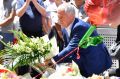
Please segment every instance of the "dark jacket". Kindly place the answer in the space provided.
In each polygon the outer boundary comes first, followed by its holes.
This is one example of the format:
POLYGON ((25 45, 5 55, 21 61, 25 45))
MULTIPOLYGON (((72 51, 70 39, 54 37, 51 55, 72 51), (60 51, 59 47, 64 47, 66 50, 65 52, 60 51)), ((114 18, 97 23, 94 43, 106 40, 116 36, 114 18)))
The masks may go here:
MULTIPOLYGON (((67 59, 74 60, 77 64, 79 67, 80 71, 83 76, 88 77, 92 75, 93 74, 99 74, 111 67, 112 62, 106 47, 102 42, 101 44, 100 44, 96 46, 91 46, 85 49, 84 48, 80 48, 79 53, 80 55, 80 59, 77 59, 76 51, 68 56, 64 58, 65 59, 59 62, 60 63, 61 63, 65 61, 67 59)), ((72 26, 70 36, 68 45, 57 55, 53 57, 53 58, 56 62, 64 56, 69 53, 73 50, 78 47, 78 44, 81 39, 89 28, 90 26, 89 24, 82 21, 76 18, 75 19, 75 20, 72 26)), ((96 29, 92 34, 91 36, 98 36, 98 32, 97 34, 96 29)))

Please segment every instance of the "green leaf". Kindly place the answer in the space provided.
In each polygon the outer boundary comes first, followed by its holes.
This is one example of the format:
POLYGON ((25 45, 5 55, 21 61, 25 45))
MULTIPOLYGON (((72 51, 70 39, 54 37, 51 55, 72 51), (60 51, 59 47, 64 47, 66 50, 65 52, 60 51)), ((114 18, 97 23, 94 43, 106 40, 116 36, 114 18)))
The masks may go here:
POLYGON ((89 37, 84 40, 82 45, 79 47, 84 48, 86 48, 90 46, 96 46, 101 43, 102 43, 103 39, 103 37, 101 36, 97 36, 93 37, 89 37))
POLYGON ((10 43, 6 43, 2 41, 5 46, 6 46, 5 49, 1 50, 0 51, 0 57, 6 56, 7 55, 11 56, 12 61, 10 61, 12 62, 7 64, 9 65, 5 66, 13 70, 19 66, 28 65, 33 65, 35 64, 35 60, 41 60, 41 58, 45 57, 49 52, 50 54, 51 48, 52 47, 50 42, 49 41, 51 40, 49 40, 47 35, 44 36, 39 38, 39 37, 34 38, 36 37, 34 37, 30 38, 25 35, 25 34, 20 31, 10 31, 13 32, 16 37, 18 41, 18 43, 16 44, 10 43))

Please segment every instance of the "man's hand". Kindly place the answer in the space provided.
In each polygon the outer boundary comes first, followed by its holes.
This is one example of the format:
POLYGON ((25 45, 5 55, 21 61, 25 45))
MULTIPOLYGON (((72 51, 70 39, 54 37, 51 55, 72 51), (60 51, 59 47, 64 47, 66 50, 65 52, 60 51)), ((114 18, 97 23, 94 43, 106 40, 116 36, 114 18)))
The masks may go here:
POLYGON ((52 59, 48 59, 44 61, 44 64, 45 66, 54 68, 54 63, 50 60, 52 59))
POLYGON ((53 67, 54 65, 54 63, 50 60, 52 59, 48 59, 43 62, 45 63, 36 63, 35 65, 38 67, 42 66, 53 67))
POLYGON ((44 61, 44 64, 47 66, 51 66, 53 64, 51 60, 52 59, 48 59, 44 61))

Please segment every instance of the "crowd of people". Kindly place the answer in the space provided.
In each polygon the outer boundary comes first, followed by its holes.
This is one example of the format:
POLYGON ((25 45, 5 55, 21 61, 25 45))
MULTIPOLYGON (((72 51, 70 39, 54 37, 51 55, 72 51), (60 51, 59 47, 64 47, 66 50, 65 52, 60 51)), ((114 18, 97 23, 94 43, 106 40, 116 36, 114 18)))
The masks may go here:
MULTIPOLYGON (((34 36, 35 37, 41 37, 47 33, 50 39, 54 36, 55 36, 57 40, 57 44, 59 47, 59 53, 51 59, 45 60, 45 65, 49 65, 51 63, 56 65, 57 64, 64 63, 68 62, 75 61, 79 68, 82 76, 89 77, 93 75, 91 74, 100 74, 111 67, 112 63, 112 61, 108 51, 104 43, 103 42, 99 44, 96 46, 90 46, 87 48, 80 48, 79 46, 79 51, 74 51, 74 53, 73 53, 68 55, 69 52, 70 54, 70 52, 78 47, 79 42, 85 34, 90 27, 91 25, 89 21, 89 17, 85 11, 84 8, 85 1, 83 0, 44 0, 46 1, 38 0, 1 0, 0 3, 0 35, 4 38, 0 38, 5 42, 12 42, 14 39, 14 35, 8 30, 13 30, 16 28, 14 22, 14 17, 17 16, 19 17, 19 21, 20 27, 23 33, 30 37, 34 36), (63 60, 59 61, 61 59, 67 55, 63 60)), ((108 22, 108 24, 117 26, 120 25, 120 18, 119 15, 115 21, 112 21, 108 22)), ((96 36, 100 36, 99 35, 95 29, 94 31, 91 35, 92 37, 96 36)), ((32 69, 32 75, 33 77, 39 73, 32 69)), ((91 10, 90 6, 94 6, 97 3, 93 3, 92 5, 86 3, 89 10, 90 8, 91 10)), ((120 34, 118 29, 118 33, 116 42, 120 41, 119 38, 120 34)), ((0 50, 4 49, 4 45, 0 42, 0 50)), ((29 66, 24 66, 23 68, 27 70, 29 70, 29 66)), ((119 9, 120 5, 119 6, 115 8, 119 9)), ((18 68, 22 71, 24 69, 18 68)), ((92 3, 92 2, 88 2, 91 3, 92 3)), ((96 5, 99 6, 101 5, 96 5)))

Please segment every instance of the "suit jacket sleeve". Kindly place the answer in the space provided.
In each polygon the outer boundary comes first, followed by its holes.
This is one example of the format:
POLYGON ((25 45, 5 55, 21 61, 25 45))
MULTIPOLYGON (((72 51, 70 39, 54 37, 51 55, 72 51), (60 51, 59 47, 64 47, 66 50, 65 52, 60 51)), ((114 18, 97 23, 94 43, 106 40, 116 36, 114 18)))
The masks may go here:
MULTIPOLYGON (((75 24, 77 25, 73 26, 73 29, 71 31, 71 38, 69 43, 66 48, 63 49, 59 54, 52 58, 56 61, 55 62, 59 61, 62 57, 66 56, 67 54, 71 52, 76 48, 78 47, 78 44, 80 40, 86 32, 88 28, 89 27, 83 27, 84 25, 83 26, 79 24, 75 24)), ((75 56, 73 55, 77 52, 76 51, 66 57, 62 60, 59 62, 58 63, 64 62, 64 61, 73 56, 75 56)))

